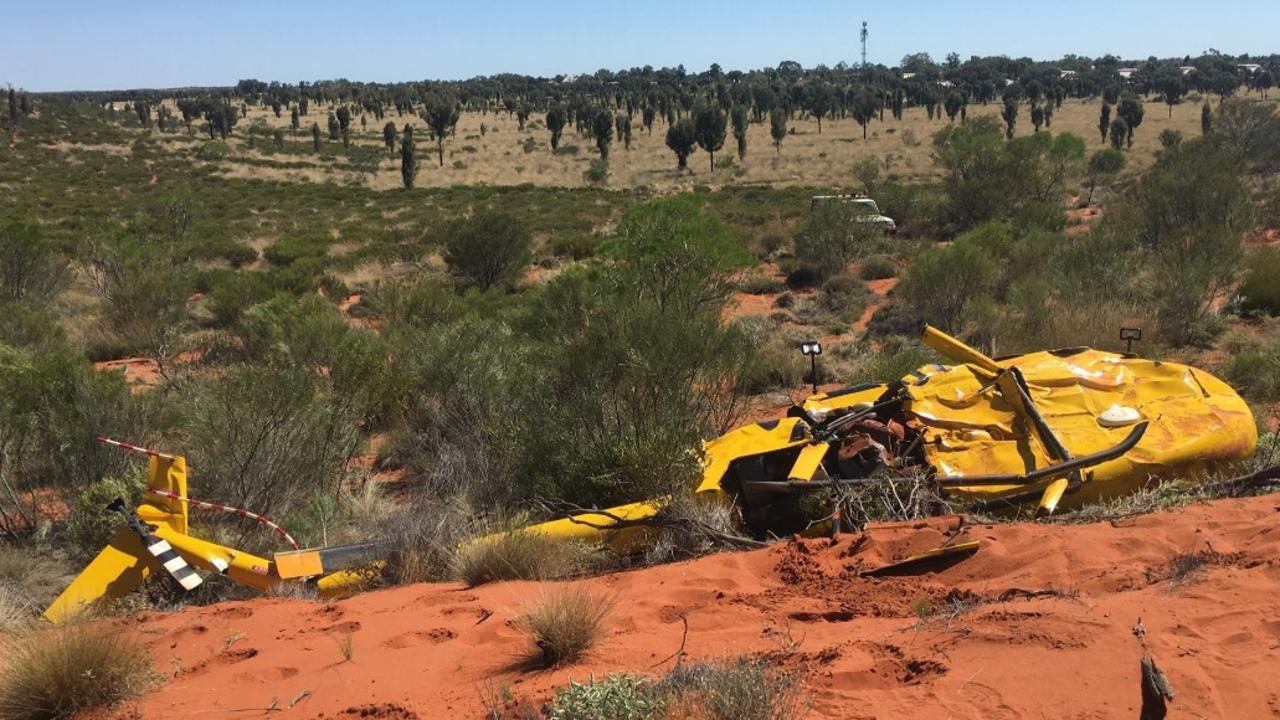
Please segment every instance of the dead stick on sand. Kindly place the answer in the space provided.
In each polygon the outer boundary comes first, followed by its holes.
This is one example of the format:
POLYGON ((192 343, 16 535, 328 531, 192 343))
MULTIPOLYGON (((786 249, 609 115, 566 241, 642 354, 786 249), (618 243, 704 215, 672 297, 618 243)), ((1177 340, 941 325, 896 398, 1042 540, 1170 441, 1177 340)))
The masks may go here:
POLYGON ((676 665, 679 666, 682 659, 682 655, 684 651, 687 639, 688 631, 688 621, 686 615, 682 614, 679 616, 683 624, 683 633, 681 642, 679 648, 671 655, 650 666, 652 668, 662 664, 673 658, 677 659, 676 665))

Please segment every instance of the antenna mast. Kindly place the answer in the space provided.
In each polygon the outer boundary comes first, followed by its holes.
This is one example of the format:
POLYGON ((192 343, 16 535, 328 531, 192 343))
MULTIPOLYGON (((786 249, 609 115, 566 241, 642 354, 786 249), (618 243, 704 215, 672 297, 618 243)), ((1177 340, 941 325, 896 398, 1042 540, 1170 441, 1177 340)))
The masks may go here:
POLYGON ((866 21, 863 21, 860 35, 861 43, 861 67, 865 70, 867 66, 866 51, 866 45, 868 33, 868 25, 866 21))

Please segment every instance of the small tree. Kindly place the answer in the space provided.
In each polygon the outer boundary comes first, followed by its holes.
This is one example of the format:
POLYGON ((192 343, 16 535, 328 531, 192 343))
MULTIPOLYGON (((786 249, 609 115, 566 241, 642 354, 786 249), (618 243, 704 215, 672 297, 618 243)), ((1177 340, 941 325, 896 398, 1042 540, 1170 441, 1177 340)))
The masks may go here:
POLYGON ((747 135, 749 120, 747 108, 743 105, 734 105, 730 113, 732 126, 732 130, 736 143, 739 160, 744 160, 747 150, 747 135))
POLYGON ((817 121, 819 136, 822 131, 822 119, 831 110, 832 104, 832 93, 829 87, 824 84, 818 86, 812 90, 809 96, 808 108, 817 121))
POLYGON ((614 125, 612 116, 608 110, 601 108, 595 113, 592 123, 592 134, 600 155, 600 159, 607 162, 610 146, 614 133, 614 125))
POLYGON ((1186 82, 1179 71, 1172 71, 1164 75, 1159 82, 1159 90, 1161 98, 1168 107, 1168 116, 1171 120, 1173 106, 1181 103, 1186 91, 1186 82))
POLYGON ((642 111, 642 123, 646 129, 646 133, 650 135, 652 134, 652 128, 656 115, 656 108, 651 104, 646 104, 642 111))
POLYGON ((1124 148, 1126 140, 1130 135, 1128 126, 1123 117, 1118 116, 1112 120, 1110 128, 1110 140, 1113 148, 1119 150, 1124 148))
POLYGON ((15 89, 10 86, 8 93, 8 111, 10 123, 11 125, 16 126, 18 114, 18 103, 15 89))
POLYGON ((1117 109, 1117 113, 1125 120, 1127 131, 1126 139, 1127 145, 1131 148, 1134 133, 1143 120, 1144 110, 1141 99, 1131 95, 1122 99, 1117 109))
POLYGON ((687 169, 687 159, 697 144, 697 132, 693 121, 688 118, 683 118, 669 126, 666 136, 666 145, 677 155, 678 163, 678 169, 687 169))
POLYGON ((1038 133, 1044 123, 1045 115, 1043 108, 1039 105, 1032 106, 1030 114, 1032 123, 1034 128, 1034 132, 1038 133))
POLYGON ((626 115, 618 115, 619 136, 623 140, 625 149, 629 151, 633 137, 632 130, 632 122, 630 117, 626 115))
POLYGON ((336 117, 338 121, 340 132, 344 132, 350 129, 351 121, 351 113, 348 107, 344 105, 336 110, 336 117))
POLYGON ((280 128, 276 128, 273 133, 274 143, 277 150, 284 150, 284 131, 280 128))
POLYGON ((383 129, 383 133, 384 143, 390 156, 394 154, 397 131, 394 121, 388 121, 383 129))
POLYGON ((1014 135, 1014 131, 1018 115, 1018 103, 1011 97, 1005 99, 1001 116, 1006 125, 1006 139, 1012 139, 1014 135))
POLYGON ((479 211, 471 218, 452 222, 445 228, 444 255, 450 271, 483 290, 500 285, 509 286, 516 282, 532 259, 532 243, 530 233, 512 215, 487 209, 479 211))
POLYGON ((518 120, 518 130, 523 132, 530 114, 530 109, 528 104, 521 103, 516 112, 517 122, 518 120))
POLYGON ((1213 120, 1213 113, 1210 105, 1207 101, 1202 105, 1201 118, 1201 123, 1202 135, 1208 135, 1212 132, 1213 120))
POLYGON ((781 108, 774 108, 770 113, 770 132, 777 154, 780 154, 781 143, 788 133, 786 112, 781 108))
POLYGON ((338 140, 340 133, 340 126, 335 114, 331 112, 328 116, 327 124, 329 137, 330 140, 338 140))
POLYGON ((700 109, 696 115, 695 126, 698 145, 709 154, 711 172, 715 170, 714 154, 722 148, 726 138, 727 119, 725 114, 718 106, 709 105, 700 109))
POLYGON ((1103 144, 1107 141, 1111 120, 1111 105, 1104 103, 1101 108, 1098 127, 1103 144))
POLYGON ((876 117, 879 103, 876 95, 868 88, 864 88, 857 96, 854 101, 853 114, 855 120, 862 128, 863 139, 866 140, 869 123, 876 117))
POLYGON ((290 119, 291 128, 295 136, 300 126, 300 122, 298 109, 295 107, 291 109, 291 121, 290 119))
MULTIPOLYGON (((412 126, 407 123, 404 126, 404 132, 401 144, 401 170, 404 189, 412 189, 418 169, 414 143, 412 126)), ((395 127, 392 125, 393 133, 395 127)))
POLYGON ((954 122, 964 103, 963 98, 958 92, 952 91, 946 97, 944 103, 944 109, 950 122, 954 122))
POLYGON ((318 122, 313 122, 311 130, 313 145, 313 149, 315 152, 319 152, 321 148, 321 133, 318 122))
POLYGON ((430 104, 424 114, 424 118, 437 143, 439 167, 443 167, 443 143, 446 136, 459 120, 459 110, 457 104, 441 97, 430 104))
POLYGON ((567 122, 567 118, 564 109, 557 105, 551 107, 546 114, 545 123, 551 135, 550 141, 553 152, 558 147, 562 132, 567 122))
POLYGON ((1107 180, 1115 176, 1123 169, 1124 161, 1124 154, 1117 148, 1106 148, 1095 152, 1090 156, 1087 167, 1087 179, 1089 190, 1086 205, 1091 204, 1095 188, 1099 182, 1107 180))

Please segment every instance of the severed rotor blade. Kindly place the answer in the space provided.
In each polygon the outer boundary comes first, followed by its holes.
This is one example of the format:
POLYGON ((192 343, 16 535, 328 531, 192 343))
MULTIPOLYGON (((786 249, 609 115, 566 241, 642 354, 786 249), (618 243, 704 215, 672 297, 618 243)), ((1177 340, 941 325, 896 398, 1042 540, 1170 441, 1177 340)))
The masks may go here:
POLYGON ((159 563, 164 570, 186 591, 190 591, 202 584, 202 579, 195 571, 177 552, 167 541, 154 535, 135 513, 127 509, 122 499, 118 498, 109 505, 108 509, 121 513, 129 526, 141 539, 143 546, 159 563))

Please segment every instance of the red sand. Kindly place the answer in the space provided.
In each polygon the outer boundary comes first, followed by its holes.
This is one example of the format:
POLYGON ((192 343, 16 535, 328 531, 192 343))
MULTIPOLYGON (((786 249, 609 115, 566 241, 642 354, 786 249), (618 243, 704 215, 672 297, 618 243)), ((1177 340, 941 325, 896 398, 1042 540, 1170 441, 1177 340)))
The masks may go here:
POLYGON ((979 553, 944 570, 917 577, 862 579, 856 572, 936 542, 953 520, 873 529, 859 546, 850 535, 835 547, 822 540, 786 542, 762 551, 734 553, 592 579, 588 583, 613 597, 616 607, 608 633, 585 661, 553 671, 530 669, 531 644, 511 622, 548 587, 520 581, 468 589, 456 584, 408 586, 374 592, 330 604, 275 598, 143 615, 129 621, 152 648, 157 668, 171 677, 163 688, 119 711, 120 716, 234 718, 262 715, 274 700, 281 709, 309 690, 288 717, 481 718, 485 691, 504 688, 540 703, 566 682, 623 670, 659 674, 681 643, 682 617, 688 618, 687 660, 740 655, 766 656, 802 674, 814 703, 809 718, 897 718, 1136 717, 1140 703, 1139 662, 1145 651, 1153 654, 1176 690, 1170 717, 1280 718, 1280 495, 1193 506, 1184 510, 1084 526, 1022 524, 972 527, 969 534, 983 542, 979 553), (1193 579, 1174 585, 1166 575, 1173 557, 1191 552, 1207 552, 1208 563, 1193 579), (949 617, 952 599, 985 601, 967 612, 949 617), (349 633, 354 653, 345 663, 338 642, 349 633), (934 617, 921 623, 914 607, 935 607, 934 617), (1145 636, 1133 634, 1140 617, 1145 636))

